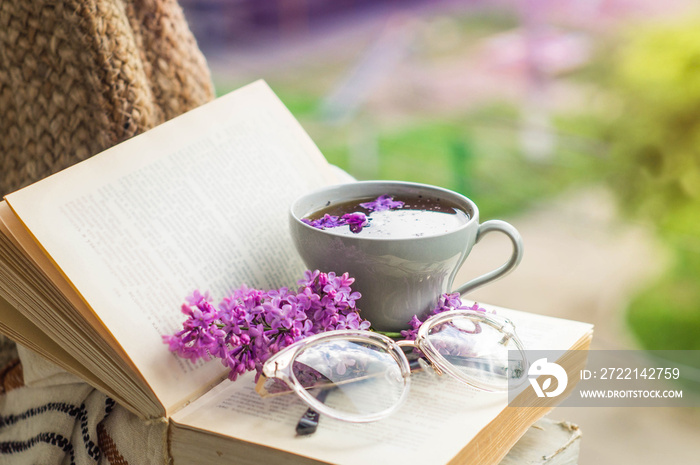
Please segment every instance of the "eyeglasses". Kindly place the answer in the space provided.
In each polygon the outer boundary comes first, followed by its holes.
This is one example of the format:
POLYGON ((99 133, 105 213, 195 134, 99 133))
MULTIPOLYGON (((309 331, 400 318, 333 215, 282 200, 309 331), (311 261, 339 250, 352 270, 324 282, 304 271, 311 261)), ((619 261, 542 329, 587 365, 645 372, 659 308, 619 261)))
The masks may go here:
POLYGON ((280 381, 290 388, 316 412, 341 420, 353 422, 371 422, 387 417, 399 408, 407 398, 410 386, 410 363, 402 348, 415 348, 430 365, 438 374, 446 373, 477 390, 502 392, 520 385, 527 379, 527 361, 523 347, 510 320, 493 314, 470 310, 452 310, 435 315, 424 322, 419 329, 415 340, 395 341, 379 333, 354 330, 337 330, 316 334, 290 345, 267 360, 262 368, 263 383, 280 381), (322 395, 313 395, 313 388, 321 389, 322 395))

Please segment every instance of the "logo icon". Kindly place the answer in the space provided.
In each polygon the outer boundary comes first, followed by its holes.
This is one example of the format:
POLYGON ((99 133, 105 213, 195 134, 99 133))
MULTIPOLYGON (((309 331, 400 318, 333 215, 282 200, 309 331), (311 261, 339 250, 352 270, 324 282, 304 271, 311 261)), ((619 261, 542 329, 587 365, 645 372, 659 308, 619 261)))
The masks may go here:
POLYGON ((538 397, 555 397, 561 394, 566 388, 568 381, 568 377, 566 371, 559 365, 553 362, 548 362, 546 358, 541 358, 532 363, 528 371, 528 376, 530 383, 538 397), (556 388, 550 392, 547 391, 551 387, 553 378, 557 380, 556 388), (542 376, 547 376, 543 382, 541 387, 539 384, 537 378, 542 376))

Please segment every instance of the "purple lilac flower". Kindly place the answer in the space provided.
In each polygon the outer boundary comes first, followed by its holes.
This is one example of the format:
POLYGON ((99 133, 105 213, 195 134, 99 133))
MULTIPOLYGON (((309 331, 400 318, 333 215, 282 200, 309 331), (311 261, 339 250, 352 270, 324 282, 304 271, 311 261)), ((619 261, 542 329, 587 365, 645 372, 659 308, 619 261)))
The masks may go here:
POLYGON ((385 194, 380 196, 376 199, 370 202, 361 203, 360 206, 368 210, 373 211, 383 211, 392 209, 401 208, 404 206, 404 202, 400 201, 394 201, 390 195, 385 194))
POLYGON ((181 330, 173 335, 163 336, 163 340, 173 352, 192 361, 214 357, 219 358, 222 364, 230 369, 229 378, 233 380, 246 371, 257 370, 256 380, 266 359, 281 349, 301 339, 322 331, 337 329, 369 329, 370 323, 360 317, 356 302, 362 296, 357 292, 353 292, 351 286, 355 280, 346 273, 340 275, 307 270, 296 291, 284 287, 274 290, 264 291, 243 286, 226 297, 215 308, 211 303, 210 295, 195 291, 182 306, 182 311, 187 317, 181 330))
POLYGON ((326 214, 323 217, 315 220, 310 220, 305 218, 301 221, 313 227, 320 229, 330 228, 345 225, 345 220, 337 216, 326 214))
POLYGON ((357 233, 361 231, 363 227, 367 225, 369 222, 365 214, 360 212, 353 213, 345 214, 341 217, 326 214, 321 218, 314 220, 310 220, 304 217, 301 221, 309 225, 318 229, 322 229, 331 228, 348 225, 352 232, 357 233))
POLYGON ((424 322, 430 317, 446 311, 455 310, 472 310, 476 311, 487 312, 485 308, 480 307, 476 301, 472 306, 467 306, 462 303, 459 293, 446 293, 441 295, 435 308, 422 320, 415 315, 412 318, 408 323, 410 329, 401 331, 401 335, 406 339, 411 340, 415 340, 419 329, 424 322))
MULTIPOLYGON (((306 218, 301 219, 302 222, 318 229, 323 229, 343 226, 347 225, 352 233, 358 233, 370 224, 369 220, 365 214, 361 212, 355 212, 342 215, 342 217, 334 216, 326 214, 321 218, 313 220, 306 218)), ((392 197, 385 194, 370 202, 360 203, 359 205, 371 212, 378 211, 382 211, 404 207, 404 202, 400 201, 394 201, 392 197)))
POLYGON ((310 271, 312 270, 306 270, 304 273, 304 278, 297 281, 297 284, 302 287, 308 287, 312 285, 316 280, 320 274, 319 270, 310 271))
POLYGON ((342 220, 348 225, 351 232, 355 233, 359 233, 369 222, 365 214, 360 212, 356 212, 343 215, 342 220))

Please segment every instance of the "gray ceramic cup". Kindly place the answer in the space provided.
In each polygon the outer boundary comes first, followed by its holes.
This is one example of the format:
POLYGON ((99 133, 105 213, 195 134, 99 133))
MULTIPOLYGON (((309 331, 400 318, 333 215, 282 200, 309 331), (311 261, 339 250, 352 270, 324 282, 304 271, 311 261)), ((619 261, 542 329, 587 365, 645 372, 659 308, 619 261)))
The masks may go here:
POLYGON ((436 306, 439 296, 447 292, 467 293, 512 271, 521 261, 523 250, 522 240, 517 230, 507 222, 492 220, 479 224, 479 212, 474 202, 459 193, 429 185, 396 181, 363 181, 325 187, 298 198, 290 209, 290 223, 292 238, 299 253, 308 268, 339 274, 346 272, 356 280, 352 288, 362 294, 358 302, 362 317, 369 320, 374 328, 381 331, 398 331, 406 328, 413 315, 424 317, 436 306), (412 195, 449 199, 469 214, 469 221, 457 228, 441 234, 402 238, 357 237, 335 233, 332 228, 323 230, 304 223, 301 219, 332 204, 370 197, 374 198, 386 194, 397 196, 412 195), (496 269, 453 289, 455 275, 476 243, 486 234, 493 231, 500 231, 508 237, 512 244, 512 254, 508 261, 496 269))

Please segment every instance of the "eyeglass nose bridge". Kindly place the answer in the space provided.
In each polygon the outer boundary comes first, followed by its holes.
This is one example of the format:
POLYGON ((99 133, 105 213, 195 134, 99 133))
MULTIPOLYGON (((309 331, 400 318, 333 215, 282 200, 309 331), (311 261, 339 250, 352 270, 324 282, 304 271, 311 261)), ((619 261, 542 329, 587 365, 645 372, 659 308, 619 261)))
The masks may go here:
MULTIPOLYGON (((437 376, 442 376, 444 372, 439 366, 426 356, 421 358, 421 360, 427 361, 427 365, 429 365, 437 376)), ((406 347, 410 347, 420 351, 420 348, 415 340, 400 340, 395 343, 401 348, 406 347)), ((424 364, 420 364, 421 368, 425 369, 424 364)))
POLYGON ((418 348, 415 341, 413 340, 398 340, 400 341, 396 341, 396 343, 399 347, 403 348, 404 347, 411 347, 416 349, 418 348))

